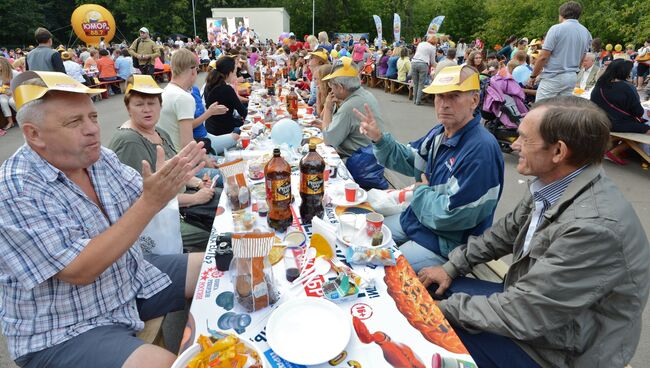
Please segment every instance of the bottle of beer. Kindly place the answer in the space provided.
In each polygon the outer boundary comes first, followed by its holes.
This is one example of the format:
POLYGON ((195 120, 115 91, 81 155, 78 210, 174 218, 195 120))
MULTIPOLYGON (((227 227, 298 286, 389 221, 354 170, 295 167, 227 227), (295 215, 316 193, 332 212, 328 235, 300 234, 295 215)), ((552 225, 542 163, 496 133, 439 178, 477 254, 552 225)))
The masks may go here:
POLYGON ((269 226, 276 231, 283 232, 290 226, 293 220, 293 216, 291 210, 291 166, 281 157, 279 148, 275 148, 273 152, 273 157, 267 164, 264 170, 266 181, 266 196, 269 209, 267 219, 269 226))
POLYGON ((255 66, 254 77, 254 81, 257 82, 261 82, 261 74, 260 67, 259 63, 255 66))
POLYGON ((269 66, 266 70, 265 75, 265 87, 267 88, 268 94, 269 95, 273 96, 275 92, 274 88, 275 86, 275 79, 273 75, 272 71, 270 67, 269 66))
POLYGON ((295 91, 295 87, 291 87, 290 93, 289 94, 286 99, 287 106, 287 110, 291 115, 292 119, 296 120, 297 118, 298 120, 298 95, 295 91))
POLYGON ((316 151, 316 144, 310 142, 309 147, 309 153, 302 158, 300 164, 301 179, 300 192, 301 199, 300 214, 303 222, 310 222, 314 216, 318 217, 322 217, 324 211, 322 203, 324 192, 324 177, 325 163, 322 157, 316 151))

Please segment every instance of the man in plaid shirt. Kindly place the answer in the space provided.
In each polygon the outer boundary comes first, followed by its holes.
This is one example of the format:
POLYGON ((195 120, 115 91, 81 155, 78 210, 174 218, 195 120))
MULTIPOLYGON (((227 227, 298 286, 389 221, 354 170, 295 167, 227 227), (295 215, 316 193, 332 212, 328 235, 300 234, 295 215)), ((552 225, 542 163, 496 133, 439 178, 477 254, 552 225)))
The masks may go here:
POLYGON ((146 344, 135 336, 135 331, 143 328, 143 321, 184 307, 185 300, 192 297, 203 254, 144 257, 137 239, 152 217, 175 196, 185 181, 201 168, 204 151, 201 144, 190 144, 171 160, 164 162, 163 149, 158 149, 158 167, 156 171, 144 162, 142 176, 120 162, 112 151, 101 147, 97 117, 90 95, 101 91, 88 88, 61 73, 25 72, 11 82, 18 109, 17 119, 27 142, 0 167, 0 251, 0 318, 12 357, 20 367, 169 367, 176 357, 162 348, 146 344))

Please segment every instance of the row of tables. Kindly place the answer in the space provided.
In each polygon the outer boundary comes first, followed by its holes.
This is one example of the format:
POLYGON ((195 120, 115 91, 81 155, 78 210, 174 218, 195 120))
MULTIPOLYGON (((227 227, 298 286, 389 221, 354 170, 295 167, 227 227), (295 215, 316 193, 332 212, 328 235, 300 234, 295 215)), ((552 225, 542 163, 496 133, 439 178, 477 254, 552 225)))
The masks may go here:
MULTIPOLYGON (((473 362, 466 350, 426 291, 418 281, 420 291, 424 290, 421 297, 429 309, 426 314, 439 317, 437 321, 409 321, 405 315, 410 315, 408 311, 418 306, 406 304, 398 291, 406 276, 416 276, 402 256, 398 261, 398 266, 385 267, 365 266, 353 266, 354 271, 373 281, 369 287, 361 288, 357 298, 334 304, 349 316, 351 337, 344 351, 335 359, 313 367, 383 367, 400 366, 399 359, 391 356, 391 350, 379 342, 362 342, 352 327, 353 316, 360 320, 371 333, 377 332, 393 341, 391 349, 408 353, 409 348, 425 367, 436 366, 435 360, 436 354, 473 362)), ((270 317, 279 305, 296 298, 321 298, 323 294, 322 286, 324 282, 337 276, 332 271, 324 276, 319 276, 291 291, 291 298, 281 298, 279 302, 262 310, 249 313, 233 299, 233 284, 230 271, 218 271, 216 264, 217 239, 222 233, 243 231, 235 223, 226 195, 222 195, 201 269, 180 348, 181 352, 193 345, 201 335, 216 335, 220 332, 237 333, 241 338, 253 341, 263 355, 267 367, 305 367, 284 360, 269 347, 266 328, 270 317)), ((373 211, 367 202, 354 206, 335 206, 330 203, 325 203, 323 220, 333 228, 316 229, 301 220, 299 211, 300 197, 299 193, 300 173, 294 167, 291 177, 292 194, 295 200, 292 204, 294 222, 286 232, 302 232, 306 237, 308 246, 313 232, 326 232, 325 237, 336 244, 336 258, 345 261, 344 247, 331 232, 338 227, 338 218, 344 212, 362 214, 373 211)), ((329 178, 326 183, 326 191, 352 180, 340 158, 334 149, 321 143, 318 147, 319 152, 329 166, 337 168, 338 175, 329 178)), ((226 155, 228 161, 241 157, 249 161, 270 153, 274 145, 266 133, 252 141, 248 148, 229 151, 226 155)), ((250 114, 244 127, 249 126, 256 115, 264 90, 254 85, 249 104, 250 114)), ((276 283, 281 293, 285 293, 289 284, 285 277, 284 262, 280 261, 272 267, 276 283)), ((299 113, 306 138, 321 138, 321 134, 303 122, 310 119, 306 112, 306 106, 301 102, 299 113)), ((247 178, 252 197, 263 200, 264 190, 264 180, 254 180, 247 178)), ((245 209, 256 218, 254 228, 268 231, 265 217, 261 217, 250 208, 245 209)), ((300 323, 318 325, 318 314, 300 323)), ((286 110, 279 100, 271 108, 286 110)), ((276 233, 277 238, 283 239, 286 233, 276 233)), ((396 257, 401 255, 392 242, 396 257)), ((305 342, 296 342, 297 347, 305 342)))

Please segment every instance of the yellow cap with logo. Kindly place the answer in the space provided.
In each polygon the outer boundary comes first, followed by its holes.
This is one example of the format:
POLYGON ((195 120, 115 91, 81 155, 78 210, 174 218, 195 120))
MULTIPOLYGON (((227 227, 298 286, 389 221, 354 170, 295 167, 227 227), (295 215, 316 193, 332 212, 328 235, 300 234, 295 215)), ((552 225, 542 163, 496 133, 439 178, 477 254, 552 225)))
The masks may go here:
POLYGON ((316 51, 309 53, 310 58, 311 57, 315 56, 326 62, 330 61, 329 60, 327 51, 324 49, 317 49, 316 51))
POLYGON ((456 91, 466 92, 465 91, 479 90, 480 88, 479 73, 474 73, 465 79, 462 83, 460 82, 462 69, 466 66, 450 66, 442 69, 436 76, 432 83, 422 91, 429 94, 438 94, 456 91))
POLYGON ((148 75, 139 75, 135 74, 130 76, 127 82, 125 94, 126 94, 133 90, 141 93, 148 94, 162 94, 164 89, 161 89, 155 81, 152 76, 148 75))
POLYGON ((321 79, 323 80, 327 80, 338 77, 354 77, 358 76, 358 72, 356 68, 352 64, 352 59, 346 56, 340 58, 335 65, 335 68, 339 63, 343 65, 337 69, 332 73, 321 79))
POLYGON ((20 109, 22 105, 31 101, 37 100, 43 97, 48 91, 57 91, 73 93, 90 94, 98 94, 106 91, 105 89, 91 88, 87 87, 71 77, 63 73, 58 72, 26 71, 13 78, 11 82, 11 89, 13 94, 17 109, 20 109), (39 79, 45 86, 39 85, 25 84, 25 82, 32 79, 39 79))

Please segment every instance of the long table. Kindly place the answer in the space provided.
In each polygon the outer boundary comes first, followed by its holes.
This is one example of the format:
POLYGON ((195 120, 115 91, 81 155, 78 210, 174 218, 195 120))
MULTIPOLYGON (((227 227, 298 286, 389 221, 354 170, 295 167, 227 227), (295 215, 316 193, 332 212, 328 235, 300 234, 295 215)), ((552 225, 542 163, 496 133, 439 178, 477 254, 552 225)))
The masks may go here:
MULTIPOLYGON (((336 304, 345 312, 360 319, 371 332, 382 331, 401 347, 408 346, 424 366, 431 367, 434 354, 455 358, 468 362, 474 362, 424 287, 420 284, 410 266, 393 246, 398 258, 397 266, 385 267, 353 266, 354 270, 373 280, 375 284, 362 289, 355 299, 336 304), (410 301, 413 296, 417 296, 418 303, 410 301)), ((229 271, 221 272, 216 267, 216 240, 219 234, 235 230, 231 211, 227 202, 227 196, 222 195, 205 255, 181 346, 181 352, 196 342, 199 336, 215 334, 219 331, 230 333, 236 332, 241 337, 255 342, 264 356, 269 367, 304 367, 284 360, 272 351, 268 344, 265 330, 268 319, 278 304, 248 314, 243 307, 228 300, 234 290, 229 271)), ((353 331, 348 344, 337 360, 322 364, 316 367, 392 367, 381 347, 374 343, 364 344, 353 331)), ((299 171, 293 170, 291 180, 292 190, 295 200, 292 204, 294 221, 288 231, 300 231, 306 235, 308 245, 313 226, 300 220, 299 171)), ((345 212, 361 214, 373 211, 368 203, 350 207, 338 207, 331 204, 325 204, 323 220, 337 227, 339 215, 345 212)), ((311 283, 302 285, 298 293, 301 297, 318 298, 323 296, 322 286, 326 279, 333 279, 336 275, 332 272, 324 276, 318 276, 311 283)), ((336 177, 330 177, 326 184, 326 189, 352 180, 342 163, 338 168, 336 177)), ((272 268, 279 290, 284 290, 288 285, 283 262, 279 262, 272 268)), ((322 145, 318 148, 326 162, 341 162, 333 148, 322 145)), ((346 261, 343 253, 345 246, 336 242, 336 258, 346 261)), ((266 219, 257 217, 255 228, 266 228, 266 219)), ((242 152, 242 156, 255 157, 254 152, 242 152)), ((251 180, 249 184, 254 186, 264 182, 251 180)), ((285 234, 276 233, 281 240, 285 234)))

